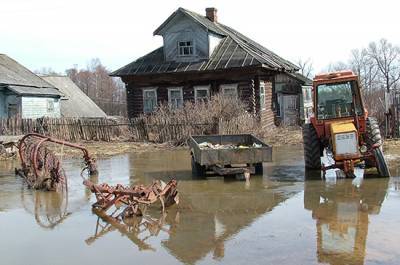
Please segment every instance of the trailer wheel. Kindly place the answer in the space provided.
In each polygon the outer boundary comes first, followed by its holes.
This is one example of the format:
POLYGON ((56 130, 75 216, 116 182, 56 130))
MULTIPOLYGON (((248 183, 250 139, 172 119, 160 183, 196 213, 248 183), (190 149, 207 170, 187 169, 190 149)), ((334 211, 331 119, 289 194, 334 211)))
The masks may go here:
POLYGON ((306 124, 302 127, 303 141, 304 155, 305 165, 306 169, 321 169, 321 145, 317 134, 315 129, 312 124, 306 124))
POLYGON ((263 173, 263 163, 261 162, 262 163, 258 163, 254 164, 255 170, 255 174, 260 175, 264 174, 263 173))
POLYGON ((388 168, 387 163, 385 159, 382 151, 380 148, 376 148, 375 150, 374 148, 374 153, 376 162, 376 166, 378 173, 380 177, 390 177, 390 172, 388 168))
POLYGON ((203 177, 205 174, 205 170, 206 172, 205 166, 201 166, 200 164, 196 162, 193 155, 192 155, 191 159, 192 175, 192 176, 197 177, 203 177))

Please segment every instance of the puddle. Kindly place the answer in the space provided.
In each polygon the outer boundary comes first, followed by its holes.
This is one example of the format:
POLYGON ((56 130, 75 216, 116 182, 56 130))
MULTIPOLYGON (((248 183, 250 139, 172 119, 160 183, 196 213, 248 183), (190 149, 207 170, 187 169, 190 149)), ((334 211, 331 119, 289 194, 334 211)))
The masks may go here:
MULTIPOLYGON (((113 184, 124 184, 151 183, 153 179, 162 179, 166 181, 171 177, 178 179, 181 205, 170 208, 164 217, 157 209, 152 209, 145 218, 135 220, 131 223, 116 223, 96 215, 90 208, 95 198, 82 186, 80 175, 81 163, 77 160, 65 160, 64 165, 68 178, 69 190, 67 196, 51 192, 40 192, 27 189, 20 178, 13 175, 16 162, 0 162, 0 254, 3 264, 115 264, 190 264, 398 264, 400 251, 397 247, 400 241, 400 231, 398 225, 400 218, 400 179, 396 177, 388 179, 375 178, 340 180, 304 180, 302 149, 297 146, 274 149, 274 163, 264 164, 264 176, 253 176, 248 186, 243 182, 220 178, 199 180, 191 178, 190 157, 186 150, 150 152, 120 155, 98 161, 99 175, 95 181, 113 184)), ((393 176, 398 176, 400 164, 394 159, 389 161, 393 176)))

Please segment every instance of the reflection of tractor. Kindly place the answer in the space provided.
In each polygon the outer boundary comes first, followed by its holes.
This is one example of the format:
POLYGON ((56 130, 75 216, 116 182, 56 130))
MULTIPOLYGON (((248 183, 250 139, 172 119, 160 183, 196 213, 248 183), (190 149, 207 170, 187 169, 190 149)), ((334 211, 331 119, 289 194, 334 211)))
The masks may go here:
POLYGON ((317 244, 317 250, 318 262, 334 265, 339 264, 364 264, 365 253, 367 241, 369 220, 369 215, 378 215, 387 194, 389 179, 367 179, 362 182, 360 186, 354 185, 350 179, 343 179, 334 184, 323 181, 304 181, 304 208, 312 212, 312 217, 316 222, 317 244))
POLYGON ((310 123, 303 126, 303 132, 305 165, 307 169, 320 169, 324 170, 336 168, 342 169, 347 176, 354 176, 354 167, 365 162, 365 166, 372 167, 376 167, 380 176, 387 177, 390 175, 381 147, 382 143, 380 131, 377 121, 374 118, 368 117, 368 112, 364 109, 359 85, 357 76, 350 71, 344 71, 318 75, 314 78, 313 85, 314 115, 310 120, 310 123), (328 155, 332 157, 334 162, 332 165, 325 166, 321 166, 321 158, 325 149, 328 155))

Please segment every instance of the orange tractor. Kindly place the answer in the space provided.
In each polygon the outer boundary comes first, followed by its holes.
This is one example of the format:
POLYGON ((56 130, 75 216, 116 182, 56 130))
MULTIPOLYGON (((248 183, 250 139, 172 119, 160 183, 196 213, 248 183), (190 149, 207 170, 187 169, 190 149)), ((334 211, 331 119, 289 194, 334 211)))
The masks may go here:
POLYGON ((355 166, 375 167, 381 177, 389 177, 390 173, 382 151, 382 140, 379 126, 376 119, 368 116, 368 112, 364 107, 357 75, 350 71, 342 71, 325 74, 316 75, 313 81, 313 103, 314 117, 310 118, 310 123, 303 125, 304 156, 306 169, 316 169, 325 171, 329 169, 339 168, 346 177, 354 177, 354 170, 355 166), (333 162, 328 165, 322 165, 321 158, 324 154, 324 150, 327 158, 333 162))

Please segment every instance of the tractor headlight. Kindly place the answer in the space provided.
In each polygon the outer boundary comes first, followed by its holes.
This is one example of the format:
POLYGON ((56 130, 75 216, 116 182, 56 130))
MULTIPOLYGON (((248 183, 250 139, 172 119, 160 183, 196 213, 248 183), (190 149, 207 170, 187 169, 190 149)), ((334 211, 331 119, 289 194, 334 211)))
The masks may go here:
POLYGON ((336 155, 357 154, 358 152, 358 146, 356 134, 355 132, 350 132, 346 133, 340 133, 335 135, 335 153, 336 155))
POLYGON ((360 152, 364 154, 365 153, 369 150, 368 149, 366 145, 362 145, 360 148, 360 152))

